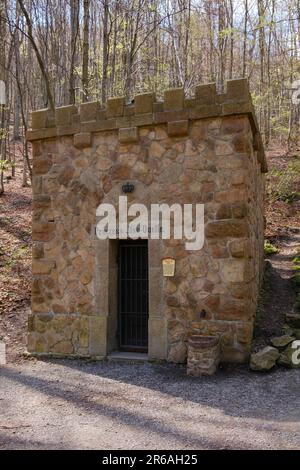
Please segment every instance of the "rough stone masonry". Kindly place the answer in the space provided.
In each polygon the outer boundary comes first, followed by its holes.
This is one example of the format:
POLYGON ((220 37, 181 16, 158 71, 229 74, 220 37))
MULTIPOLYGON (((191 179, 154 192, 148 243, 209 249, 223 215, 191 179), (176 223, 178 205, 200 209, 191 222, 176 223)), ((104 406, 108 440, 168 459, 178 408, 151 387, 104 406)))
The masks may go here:
POLYGON ((129 195, 129 202, 144 203, 148 208, 151 203, 205 203, 205 245, 200 251, 185 251, 184 240, 149 240, 149 288, 148 359, 186 362, 188 336, 192 334, 221 335, 221 360, 227 362, 242 362, 247 360, 250 349, 259 288, 263 270, 264 194, 264 174, 267 170, 263 147, 246 79, 228 81, 225 94, 217 94, 215 84, 197 85, 194 98, 186 98, 181 88, 164 91, 164 101, 157 101, 153 93, 137 94, 132 104, 126 105, 123 97, 109 99, 104 110, 97 101, 58 108, 54 112, 47 110, 32 112, 32 128, 27 135, 33 146, 33 265, 32 312, 29 318, 28 351, 35 354, 71 356, 103 357, 118 348, 116 331, 118 327, 116 240, 97 240, 94 235, 96 209, 102 201, 117 204, 124 182, 134 183, 135 190, 129 195), (174 277, 163 277, 162 262, 163 257, 173 257, 177 263, 174 277))

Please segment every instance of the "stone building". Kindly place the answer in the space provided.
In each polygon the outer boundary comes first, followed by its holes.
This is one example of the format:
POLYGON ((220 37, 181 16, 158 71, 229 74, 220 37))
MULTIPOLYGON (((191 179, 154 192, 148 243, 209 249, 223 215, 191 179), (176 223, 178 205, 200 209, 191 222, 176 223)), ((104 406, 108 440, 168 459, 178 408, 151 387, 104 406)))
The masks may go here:
POLYGON ((109 99, 105 110, 96 102, 58 108, 53 112, 46 110, 32 112, 32 128, 27 135, 33 146, 33 269, 32 310, 29 320, 28 350, 35 354, 104 357, 117 350, 148 352, 149 360, 166 360, 178 363, 186 361, 186 344, 190 333, 221 335, 222 360, 226 362, 244 362, 249 356, 260 281, 263 273, 264 191, 264 174, 267 170, 263 147, 246 80, 228 80, 225 94, 217 94, 215 84, 196 86, 194 98, 186 98, 182 89, 165 90, 163 101, 158 101, 152 93, 137 94, 132 103, 126 106, 124 98, 109 99), (142 202, 148 207, 153 203, 205 203, 205 244, 200 251, 186 251, 183 240, 146 239, 137 241, 117 240, 100 240, 95 237, 96 210, 101 201, 116 204, 119 196, 129 189, 134 191, 127 193, 130 202, 142 202), (175 269, 173 276, 164 276, 163 259, 170 257, 175 269))

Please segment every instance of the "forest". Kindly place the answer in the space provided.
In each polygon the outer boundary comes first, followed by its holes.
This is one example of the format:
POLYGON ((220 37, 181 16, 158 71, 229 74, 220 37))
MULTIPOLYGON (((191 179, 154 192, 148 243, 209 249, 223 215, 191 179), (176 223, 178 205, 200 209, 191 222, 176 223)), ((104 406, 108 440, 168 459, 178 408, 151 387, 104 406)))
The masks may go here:
POLYGON ((30 151, 26 139, 26 131, 30 125, 30 110, 98 100, 104 105, 108 97, 125 95, 128 103, 136 92, 153 91, 159 96, 166 88, 182 86, 187 95, 192 94, 194 86, 201 83, 216 82, 221 92, 227 79, 242 77, 248 77, 265 146, 275 141, 288 145, 289 151, 297 146, 299 111, 296 92, 299 86, 300 0, 81 0, 0 0, 0 78, 5 84, 5 106, 1 106, 1 178, 0 191, 4 191, 3 180, 5 169, 14 172, 15 146, 23 160, 23 185, 27 184, 31 177, 30 151))

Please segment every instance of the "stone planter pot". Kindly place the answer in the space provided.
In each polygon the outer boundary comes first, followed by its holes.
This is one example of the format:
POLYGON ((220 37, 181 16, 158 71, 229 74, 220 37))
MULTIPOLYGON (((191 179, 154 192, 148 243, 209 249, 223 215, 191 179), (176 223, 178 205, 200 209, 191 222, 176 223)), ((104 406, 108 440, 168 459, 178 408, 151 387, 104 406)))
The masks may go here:
POLYGON ((191 335, 188 341, 187 375, 198 377, 204 375, 213 375, 216 371, 218 367, 220 360, 220 336, 191 335))

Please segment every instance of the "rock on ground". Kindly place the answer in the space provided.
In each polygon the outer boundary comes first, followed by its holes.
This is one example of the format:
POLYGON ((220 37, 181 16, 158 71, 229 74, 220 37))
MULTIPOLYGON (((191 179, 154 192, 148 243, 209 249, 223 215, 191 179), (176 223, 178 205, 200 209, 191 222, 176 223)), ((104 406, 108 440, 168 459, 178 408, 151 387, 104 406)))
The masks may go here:
POLYGON ((256 353, 251 355, 250 366, 251 369, 255 371, 266 371, 271 369, 275 366, 276 362, 279 357, 279 353, 277 349, 273 347, 269 346, 267 346, 261 350, 256 353))
POLYGON ((295 338, 295 337, 288 335, 282 335, 284 336, 276 337, 272 338, 271 341, 272 346, 273 346, 279 349, 285 348, 287 346, 296 339, 295 338))
POLYGON ((293 347, 293 343, 292 343, 288 345, 288 346, 280 355, 278 362, 278 364, 286 367, 295 368, 299 368, 300 366, 300 360, 299 345, 297 349, 297 347, 293 347))

